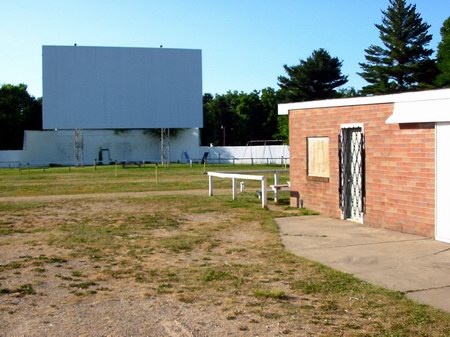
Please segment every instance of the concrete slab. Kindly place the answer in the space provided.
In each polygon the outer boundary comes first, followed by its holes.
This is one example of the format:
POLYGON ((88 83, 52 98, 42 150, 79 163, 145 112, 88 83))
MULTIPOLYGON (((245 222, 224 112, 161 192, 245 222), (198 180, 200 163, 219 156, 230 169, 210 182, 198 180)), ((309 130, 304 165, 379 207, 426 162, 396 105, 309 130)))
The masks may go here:
POLYGON ((314 260, 372 283, 391 289, 405 292, 407 296, 419 302, 435 306, 446 311, 450 312, 450 244, 439 242, 429 238, 381 229, 377 229, 352 222, 318 216, 305 216, 303 217, 281 218, 276 220, 280 229, 280 234, 285 247, 294 254, 314 260))

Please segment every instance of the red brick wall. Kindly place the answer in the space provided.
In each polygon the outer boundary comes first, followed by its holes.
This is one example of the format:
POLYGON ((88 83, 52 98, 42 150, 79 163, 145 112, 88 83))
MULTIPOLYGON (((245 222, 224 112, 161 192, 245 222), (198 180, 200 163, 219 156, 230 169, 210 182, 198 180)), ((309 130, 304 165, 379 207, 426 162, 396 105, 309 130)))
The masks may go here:
POLYGON ((299 110, 290 112, 289 119, 290 126, 291 186, 292 196, 290 205, 295 206, 297 202, 296 196, 298 193, 305 207, 316 210, 324 215, 339 218, 341 213, 339 207, 339 174, 338 139, 341 124, 360 123, 364 125, 366 152, 366 210, 364 216, 364 223, 371 226, 427 236, 434 236, 435 178, 435 137, 434 124, 385 124, 386 119, 392 114, 393 104, 368 105, 299 110), (306 138, 316 136, 329 137, 330 181, 312 181, 307 178, 307 149, 306 138))

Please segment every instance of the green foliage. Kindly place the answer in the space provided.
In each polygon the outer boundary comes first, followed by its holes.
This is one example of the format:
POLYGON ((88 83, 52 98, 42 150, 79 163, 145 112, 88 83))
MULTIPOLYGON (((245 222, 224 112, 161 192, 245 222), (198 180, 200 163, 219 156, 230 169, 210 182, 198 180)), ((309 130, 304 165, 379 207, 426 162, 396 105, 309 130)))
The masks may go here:
POLYGON ((15 85, 5 84, 0 88, 0 150, 9 150, 22 149, 24 130, 42 130, 42 103, 40 98, 36 99, 27 92, 27 86, 24 84, 15 85))
POLYGON ((359 97, 361 96, 361 92, 356 90, 354 87, 349 87, 347 88, 342 88, 338 90, 338 93, 340 97, 345 98, 359 97))
POLYGON ((440 73, 439 74, 436 80, 436 85, 439 87, 450 87, 450 17, 444 21, 443 25, 440 30, 442 39, 438 46, 437 59, 437 66, 440 73))
POLYGON ((277 116, 277 131, 274 136, 275 139, 283 140, 287 142, 289 141, 289 120, 288 115, 279 115, 281 116, 277 116))
POLYGON ((432 49, 426 48, 433 36, 427 32, 430 26, 422 20, 420 14, 416 12, 416 5, 407 5, 406 0, 390 0, 387 10, 382 11, 383 16, 381 24, 374 24, 380 33, 379 35, 384 47, 373 45, 366 49, 366 63, 359 63, 363 71, 359 73, 369 84, 362 89, 363 94, 380 94, 400 92, 431 88, 437 73, 435 62, 430 57, 433 53, 432 49))
POLYGON ((204 127, 201 134, 202 144, 206 146, 210 144, 224 146, 229 146, 246 145, 249 140, 273 140, 278 133, 278 121, 277 106, 279 102, 278 93, 272 88, 264 88, 260 92, 255 90, 249 93, 234 91, 229 91, 225 94, 221 95, 217 94, 214 96, 208 93, 203 96, 204 120, 204 127))
POLYGON ((326 50, 322 48, 314 51, 306 60, 301 60, 298 65, 291 66, 283 65, 288 77, 279 75, 278 80, 283 102, 294 102, 316 100, 332 98, 338 97, 337 88, 348 82, 347 77, 341 74, 342 61, 335 57, 331 57, 326 50))
POLYGON ((232 146, 246 145, 251 140, 282 140, 288 142, 289 138, 289 129, 288 116, 278 116, 278 103, 287 102, 358 96, 359 94, 354 88, 335 90, 347 82, 347 77, 341 74, 342 61, 335 57, 331 57, 325 49, 318 49, 305 61, 300 59, 300 64, 295 66, 284 66, 288 76, 279 76, 280 91, 269 87, 259 91, 255 90, 250 93, 234 91, 229 91, 225 94, 218 94, 214 96, 208 93, 203 95, 204 127, 201 131, 201 145, 232 146))

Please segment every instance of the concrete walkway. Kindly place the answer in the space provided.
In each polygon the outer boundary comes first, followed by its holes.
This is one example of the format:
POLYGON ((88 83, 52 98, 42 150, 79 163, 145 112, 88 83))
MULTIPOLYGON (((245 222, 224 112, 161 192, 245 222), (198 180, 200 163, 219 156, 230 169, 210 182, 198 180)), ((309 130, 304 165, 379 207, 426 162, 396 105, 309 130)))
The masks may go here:
POLYGON ((365 281, 391 289, 406 293, 407 297, 422 303, 434 306, 450 313, 450 244, 439 242, 429 238, 380 229, 376 229, 356 223, 319 216, 305 216, 301 217, 280 218, 276 220, 280 229, 280 234, 285 247, 294 254, 314 260, 338 270, 351 274, 365 281))

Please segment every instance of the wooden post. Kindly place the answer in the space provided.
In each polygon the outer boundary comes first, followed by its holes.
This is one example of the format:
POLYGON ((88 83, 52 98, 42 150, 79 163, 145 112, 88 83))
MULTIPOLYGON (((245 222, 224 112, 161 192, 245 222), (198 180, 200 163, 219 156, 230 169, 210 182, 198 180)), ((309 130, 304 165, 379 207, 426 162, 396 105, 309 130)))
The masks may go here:
POLYGON ((212 196, 213 194, 213 176, 209 175, 209 196, 212 196))
POLYGON ((267 186, 266 179, 263 175, 261 182, 261 191, 262 207, 265 208, 267 207, 267 186))
POLYGON ((274 174, 274 202, 277 203, 278 201, 278 196, 279 188, 278 190, 277 185, 279 185, 279 173, 277 170, 274 174))
POLYGON ((236 179, 234 178, 232 178, 232 199, 235 200, 237 195, 236 190, 236 179))

